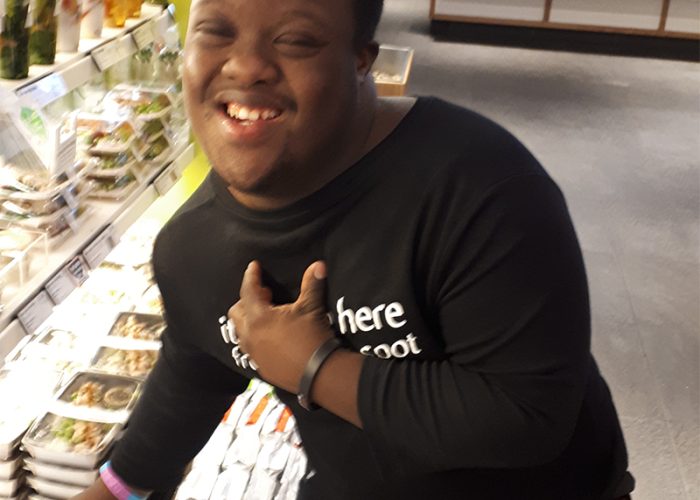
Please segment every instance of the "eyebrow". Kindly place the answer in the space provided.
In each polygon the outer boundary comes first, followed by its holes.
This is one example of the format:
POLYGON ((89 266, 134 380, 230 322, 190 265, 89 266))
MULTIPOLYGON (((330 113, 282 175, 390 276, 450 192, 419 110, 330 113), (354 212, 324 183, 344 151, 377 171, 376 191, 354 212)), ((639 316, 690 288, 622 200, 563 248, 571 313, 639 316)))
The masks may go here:
POLYGON ((328 21, 322 17, 310 11, 301 9, 294 9, 285 13, 285 16, 292 17, 298 17, 307 19, 320 25, 324 27, 328 27, 328 21))

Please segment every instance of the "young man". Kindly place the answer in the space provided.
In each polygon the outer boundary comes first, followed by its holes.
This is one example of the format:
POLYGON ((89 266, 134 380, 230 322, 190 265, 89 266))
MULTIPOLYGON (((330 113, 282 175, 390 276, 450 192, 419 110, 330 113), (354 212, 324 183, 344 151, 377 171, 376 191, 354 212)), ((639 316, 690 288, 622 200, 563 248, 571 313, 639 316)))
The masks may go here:
POLYGON ((485 118, 435 99, 377 100, 369 72, 378 50, 372 37, 381 13, 382 0, 195 0, 191 12, 184 71, 185 99, 192 126, 213 167, 210 177, 160 233, 154 253, 154 266, 169 321, 161 357, 104 477, 80 498, 111 498, 122 487, 139 493, 176 486, 185 467, 207 439, 234 398, 254 375, 276 385, 279 397, 293 409, 313 472, 301 488, 303 499, 615 499, 632 490, 624 442, 611 396, 591 357, 589 304, 582 258, 562 195, 540 165, 514 137, 485 118))

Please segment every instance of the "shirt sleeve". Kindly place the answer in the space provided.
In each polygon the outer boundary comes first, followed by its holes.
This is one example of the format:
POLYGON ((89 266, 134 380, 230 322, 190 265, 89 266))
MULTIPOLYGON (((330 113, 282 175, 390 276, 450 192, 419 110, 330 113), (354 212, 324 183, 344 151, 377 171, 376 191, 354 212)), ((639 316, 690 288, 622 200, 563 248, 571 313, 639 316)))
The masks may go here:
POLYGON ((185 331, 181 315, 186 309, 178 307, 169 276, 158 259, 158 242, 154 254, 154 272, 163 297, 166 314, 167 327, 162 337, 163 343, 159 359, 147 380, 142 394, 131 416, 126 432, 117 445, 111 459, 115 472, 130 486, 141 489, 163 491, 179 484, 186 466, 204 445, 237 395, 244 390, 248 382, 243 376, 237 375, 213 357, 200 350, 186 337, 196 332, 185 331))
POLYGON ((360 417, 381 468, 406 474, 465 468, 510 468, 534 466, 552 461, 564 451, 573 433, 583 400, 590 360, 590 318, 587 286, 581 251, 560 189, 544 174, 526 174, 505 180, 488 190, 476 205, 461 195, 459 181, 441 193, 422 256, 423 263, 416 264, 437 335, 445 344, 445 359, 436 361, 365 359, 361 375, 358 398, 360 417))

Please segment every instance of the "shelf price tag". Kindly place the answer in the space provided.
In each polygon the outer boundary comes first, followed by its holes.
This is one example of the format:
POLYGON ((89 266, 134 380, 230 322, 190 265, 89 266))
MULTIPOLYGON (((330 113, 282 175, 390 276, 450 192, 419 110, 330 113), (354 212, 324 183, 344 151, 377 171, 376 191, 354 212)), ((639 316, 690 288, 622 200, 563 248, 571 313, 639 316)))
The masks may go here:
POLYGON ((89 277, 87 268, 87 264, 82 256, 78 255, 73 258, 64 268, 64 270, 77 286, 83 284, 87 279, 89 277))
POLYGON ((149 20, 140 26, 134 29, 131 33, 133 39, 139 51, 147 47, 154 42, 155 38, 154 33, 154 24, 153 20, 149 20))
POLYGON ((82 254, 89 267, 94 270, 96 268, 101 264, 105 257, 109 254, 113 247, 112 236, 113 231, 111 226, 109 226, 86 247, 82 254))
POLYGON ((52 278, 46 284, 45 288, 53 302, 57 304, 61 303, 77 286, 71 275, 69 270, 67 268, 63 268, 52 278))
POLYGON ((160 196, 164 196, 175 184, 179 179, 177 171, 171 166, 166 169, 155 179, 153 183, 155 188, 157 192, 160 196))
POLYGON ((120 61, 123 57, 119 39, 115 39, 91 51, 91 54, 94 61, 100 70, 103 71, 120 61))
POLYGON ((68 88, 64 80, 60 74, 52 73, 29 85, 20 89, 15 92, 23 104, 40 109, 57 99, 64 96, 68 93, 68 88))
POLYGON ((39 294, 26 305, 18 314, 18 318, 25 330, 30 334, 35 333, 39 326, 49 317, 52 312, 54 304, 46 291, 42 290, 39 294))

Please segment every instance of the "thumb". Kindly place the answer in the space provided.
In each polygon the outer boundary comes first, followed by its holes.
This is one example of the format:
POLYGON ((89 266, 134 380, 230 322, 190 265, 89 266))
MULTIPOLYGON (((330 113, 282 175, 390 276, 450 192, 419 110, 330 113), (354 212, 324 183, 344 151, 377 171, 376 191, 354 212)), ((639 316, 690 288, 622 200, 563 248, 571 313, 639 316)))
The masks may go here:
POLYGON ((257 261, 252 261, 245 270, 240 289, 240 297, 241 301, 251 306, 258 305, 269 305, 271 298, 271 294, 270 290, 262 285, 262 269, 260 265, 257 261))
POLYGON ((325 291, 327 271, 326 264, 322 261, 316 261, 307 268, 302 279, 300 294, 296 302, 297 307, 299 307, 303 313, 318 312, 321 314, 325 313, 325 291))

